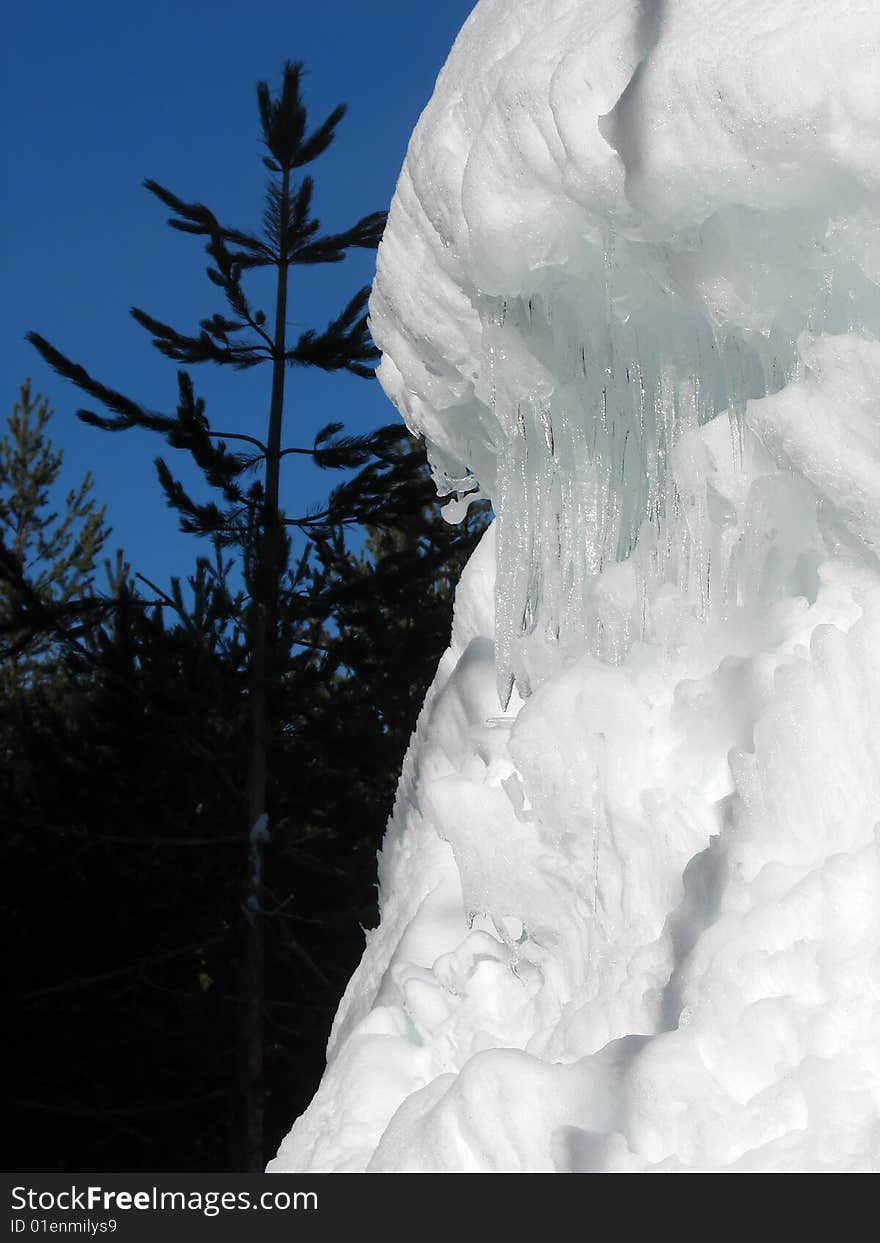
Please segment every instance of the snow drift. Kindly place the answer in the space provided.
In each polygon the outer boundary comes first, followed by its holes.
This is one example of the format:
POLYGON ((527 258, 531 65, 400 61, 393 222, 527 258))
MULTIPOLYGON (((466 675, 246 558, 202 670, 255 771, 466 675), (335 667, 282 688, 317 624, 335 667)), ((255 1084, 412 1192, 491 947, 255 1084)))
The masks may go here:
POLYGON ((451 519, 476 495, 490 495, 497 517, 459 584, 452 640, 418 722, 380 860, 381 918, 338 1010, 321 1087, 270 1169, 401 1171, 876 1170, 880 1165, 880 131, 880 3, 851 0, 482 0, 462 30, 411 141, 379 257, 371 310, 384 387, 412 429, 425 435, 451 519))

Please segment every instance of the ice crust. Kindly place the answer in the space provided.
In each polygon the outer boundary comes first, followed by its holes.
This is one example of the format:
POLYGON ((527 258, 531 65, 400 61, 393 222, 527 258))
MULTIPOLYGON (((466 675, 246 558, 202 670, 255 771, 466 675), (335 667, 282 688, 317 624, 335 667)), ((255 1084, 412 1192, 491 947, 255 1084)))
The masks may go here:
POLYGON ((491 496, 496 518, 459 584, 453 633, 410 746, 380 862, 381 917, 335 1019, 323 1083, 270 1169, 481 1171, 877 1170, 880 1166, 880 99, 880 3, 729 0, 482 0, 464 26, 411 141, 379 257, 371 310, 383 385, 412 429, 427 436, 438 485, 455 517, 475 494, 491 496))

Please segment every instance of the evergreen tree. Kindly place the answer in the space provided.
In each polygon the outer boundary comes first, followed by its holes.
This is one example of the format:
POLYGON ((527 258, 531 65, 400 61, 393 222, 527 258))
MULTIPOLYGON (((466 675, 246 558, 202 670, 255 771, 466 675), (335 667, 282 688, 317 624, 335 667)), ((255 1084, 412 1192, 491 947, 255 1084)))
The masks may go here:
POLYGON ((11 657, 2 666, 2 689, 9 693, 22 682, 34 678, 52 642, 51 632, 27 625, 27 606, 30 602, 31 613, 64 615, 73 611, 68 607, 84 601, 91 591, 96 561, 108 537, 104 507, 97 508, 91 475, 87 472, 77 487, 69 489, 59 510, 53 507, 52 494, 62 472, 63 453, 53 447, 47 431, 52 414, 47 400, 32 392, 29 378, 21 386, 0 445, 0 633, 11 657))
MULTIPOLYGON (((283 639, 282 600, 290 569, 290 527, 310 535, 331 517, 336 521, 354 494, 339 488, 330 513, 290 516, 280 501, 281 462, 288 453, 309 454, 320 466, 359 467, 382 451, 388 436, 346 437, 337 423, 322 430, 311 447, 283 446, 285 380, 288 367, 311 366, 369 378, 377 353, 368 335, 366 309, 369 287, 361 288, 324 330, 306 329, 292 345, 287 339, 288 279, 291 267, 340 262, 351 248, 376 248, 384 225, 384 212, 370 214, 340 233, 323 233, 312 211, 313 179, 299 172, 326 151, 346 110, 341 105, 311 131, 300 93, 301 64, 287 63, 277 97, 263 81, 256 90, 268 178, 261 229, 254 231, 225 226, 204 204, 188 202, 152 179, 144 184, 172 213, 171 227, 206 239, 209 279, 224 297, 225 307, 202 320, 197 332, 184 332, 136 307, 131 312, 164 356, 187 365, 210 362, 240 370, 269 365, 271 381, 265 430, 222 432, 211 426, 187 372, 178 372, 179 403, 175 415, 159 414, 99 382, 35 332, 28 337, 47 362, 107 409, 106 416, 85 408, 77 412, 82 421, 112 432, 140 426, 163 435, 170 447, 188 452, 219 499, 201 503, 188 494, 162 457, 155 464, 168 502, 180 513, 182 530, 212 537, 220 547, 238 549, 248 595, 247 630, 251 743, 243 815, 247 853, 245 896, 246 943, 242 961, 242 1024, 239 1044, 242 1164, 250 1170, 263 1169, 264 850, 272 826, 268 799, 273 735, 278 731, 283 639), (248 273, 265 267, 275 273, 273 320, 252 304, 243 283, 248 273), (248 486, 245 477, 256 469, 261 476, 248 486), (247 448, 230 451, 230 440, 247 448)), ((346 512, 343 521, 369 516, 369 506, 357 514, 346 512)))
POLYGON ((185 592, 174 582, 166 598, 139 598, 121 566, 114 605, 80 637, 60 633, 51 662, 58 690, 49 696, 42 685, 25 688, 21 720, 0 710, 0 785, 9 873, 17 878, 0 903, 9 922, 9 984, 16 997, 18 1019, 10 1039, 17 1070, 11 1101, 14 1161, 68 1169, 72 1155, 96 1168, 222 1168, 228 1164, 225 1148, 230 1050, 235 1042, 235 941, 243 927, 234 859, 240 835, 231 832, 226 808, 238 795, 233 777, 247 757, 245 665, 228 622, 223 574, 203 558, 185 592))
MULTIPOLYGON (((10 1103, 15 1141, 8 1166, 72 1169, 71 1161, 106 1169, 222 1169, 238 1163, 226 1154, 228 1065, 242 1001, 236 947, 246 924, 233 866, 240 837, 234 776, 246 768, 250 742, 245 600, 229 580, 233 559, 219 551, 199 559, 187 585, 173 580, 167 590, 141 580, 138 596, 122 562, 115 568, 114 605, 78 637, 61 633, 53 659, 66 693, 51 700, 32 690, 23 722, 0 722, 0 788, 15 885, 1 902, 14 916, 8 939, 19 1020, 10 1038, 18 1075, 10 1103), (64 1058, 57 1058, 57 1032, 64 1031, 64 1058)), ((392 806, 401 757, 449 633, 454 582, 484 523, 479 510, 463 527, 449 526, 440 515, 421 447, 396 424, 383 461, 371 463, 344 484, 347 510, 384 496, 393 528, 374 527, 361 547, 361 531, 342 521, 318 543, 311 564, 301 558, 284 587, 283 622, 301 640, 285 656, 270 768, 276 842, 265 892, 266 978, 264 1001, 267 1136, 276 1144, 318 1085, 332 1013, 364 947, 361 928, 375 925, 375 852, 392 806)))

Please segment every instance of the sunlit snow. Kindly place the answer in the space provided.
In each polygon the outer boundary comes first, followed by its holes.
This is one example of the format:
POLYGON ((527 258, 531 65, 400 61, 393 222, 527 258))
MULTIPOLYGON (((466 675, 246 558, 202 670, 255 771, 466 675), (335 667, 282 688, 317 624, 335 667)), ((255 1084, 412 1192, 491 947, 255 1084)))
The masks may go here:
POLYGON ((404 1171, 877 1170, 880 1166, 880 54, 879 0, 482 0, 464 27, 411 141, 379 257, 371 310, 384 387, 410 426, 428 438, 438 486, 456 517, 472 495, 489 495, 497 517, 460 582, 453 635, 413 737, 380 861, 381 918, 338 1012, 321 1087, 270 1169, 404 1171))

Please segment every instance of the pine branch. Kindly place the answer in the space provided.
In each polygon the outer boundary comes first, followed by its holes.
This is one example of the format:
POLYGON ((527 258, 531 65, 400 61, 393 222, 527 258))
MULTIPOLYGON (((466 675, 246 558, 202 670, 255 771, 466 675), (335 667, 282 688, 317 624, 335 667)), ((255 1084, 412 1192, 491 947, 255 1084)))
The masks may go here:
POLYGON ((12 659, 28 650, 36 641, 50 637, 74 643, 91 630, 114 606, 114 601, 101 597, 86 596, 58 601, 49 598, 28 580, 22 561, 0 538, 0 584, 3 588, 4 602, 3 615, 0 619, 0 659, 12 659))
POLYGON ((335 135, 336 127, 346 114, 348 108, 344 103, 336 107, 322 124, 315 129, 312 133, 300 146, 296 156, 292 163, 292 167, 300 167, 315 160, 331 143, 335 135))
POLYGON ((326 150, 335 136, 335 129, 347 111, 346 105, 338 105, 329 115, 309 136, 305 136, 307 113, 300 97, 301 62, 287 62, 284 67, 281 92, 276 99, 272 99, 268 85, 265 81, 259 83, 257 89, 258 106, 264 141, 273 159, 266 164, 274 171, 289 170, 311 162, 326 150))
MULTIPOLYGON (((253 445, 260 450, 260 456, 264 457, 267 451, 265 444, 256 438, 246 434, 215 430, 208 428, 206 433, 212 437, 217 437, 227 440, 236 440, 249 443, 253 445)), ((247 459, 250 465, 251 459, 247 459)))
POLYGON ((241 259, 243 266, 261 266, 272 262, 273 258, 269 249, 262 240, 249 233, 222 225, 204 204, 189 204, 152 179, 145 179, 143 186, 176 214, 168 221, 169 226, 179 231, 204 236, 219 235, 224 241, 242 247, 246 253, 241 259))
POLYGON ((295 264, 311 264, 333 262, 338 262, 345 258, 346 251, 351 248, 376 249, 382 237, 387 217, 387 212, 377 212, 364 217, 349 229, 340 233, 330 234, 302 244, 295 243, 293 247, 288 253, 288 262, 295 264))
POLYGON ((123 395, 94 379, 84 368, 68 359, 36 332, 28 332, 25 337, 37 350, 54 371, 70 381, 115 413, 115 418, 104 418, 86 410, 77 410, 77 416, 85 422, 105 430, 118 431, 138 426, 165 431, 173 421, 164 416, 149 412, 123 395))
POLYGON ((231 365, 240 371, 257 365, 271 357, 270 351, 264 346, 243 345, 227 342, 218 344, 218 337, 222 343, 223 325, 227 325, 230 331, 238 331, 245 325, 221 319, 202 322, 212 324, 213 333, 204 328, 198 337, 185 335, 133 306, 129 311, 137 323, 152 334, 154 346, 165 356, 175 361, 192 365, 204 362, 214 362, 223 365, 231 365))
POLYGON ((229 508, 222 510, 215 502, 197 503, 190 497, 181 483, 173 476, 164 459, 157 457, 154 461, 159 481, 170 507, 178 511, 180 515, 180 530, 185 533, 218 538, 226 547, 238 541, 241 510, 229 508))
POLYGON ((322 469, 348 469, 364 465, 372 459, 383 458, 388 450, 389 429, 399 438, 398 425, 393 425, 389 428, 381 428, 376 431, 360 435, 339 435, 336 431, 330 436, 316 437, 313 452, 315 464, 322 469))
POLYGON ((374 372, 366 364, 379 359, 380 353, 371 342, 365 309, 370 295, 370 286, 365 286, 355 294, 339 316, 331 322, 322 334, 310 329, 300 336, 296 346, 285 354, 288 364, 316 366, 327 371, 345 370, 365 378, 370 378, 374 372))

